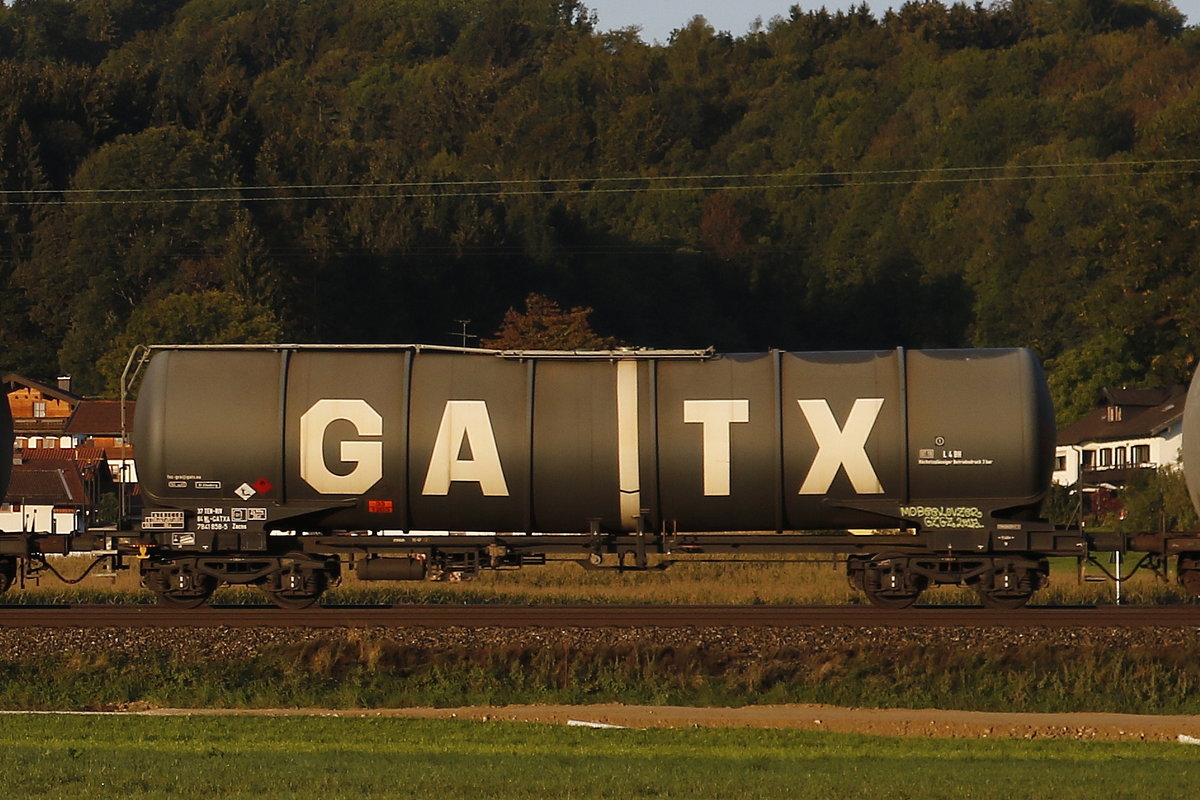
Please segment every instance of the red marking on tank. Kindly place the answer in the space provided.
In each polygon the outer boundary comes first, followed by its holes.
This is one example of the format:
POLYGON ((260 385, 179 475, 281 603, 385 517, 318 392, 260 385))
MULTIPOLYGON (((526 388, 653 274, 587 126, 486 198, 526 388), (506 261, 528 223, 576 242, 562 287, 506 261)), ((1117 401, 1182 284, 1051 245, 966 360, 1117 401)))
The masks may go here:
POLYGON ((258 494, 264 494, 268 492, 273 488, 273 484, 265 478, 260 478, 250 485, 258 494))
POLYGON ((393 500, 368 500, 368 513, 393 513, 393 500))

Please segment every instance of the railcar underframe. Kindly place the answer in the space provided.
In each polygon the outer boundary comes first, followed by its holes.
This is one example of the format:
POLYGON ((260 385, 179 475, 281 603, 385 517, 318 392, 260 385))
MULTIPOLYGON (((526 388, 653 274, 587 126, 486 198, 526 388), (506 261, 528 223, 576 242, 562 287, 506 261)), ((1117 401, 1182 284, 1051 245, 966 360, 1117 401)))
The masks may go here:
POLYGON ((938 585, 965 585, 975 590, 985 608, 1018 608, 1048 582, 1050 557, 1075 557, 1082 566, 1093 563, 1111 580, 1127 580, 1134 572, 1147 568, 1166 581, 1173 558, 1175 578, 1194 596, 1200 596, 1200 533, 1094 533, 1072 528, 1027 526, 1024 530, 985 531, 942 530, 905 534, 737 534, 656 532, 561 534, 385 534, 371 533, 105 532, 80 534, 0 533, 0 590, 52 577, 71 583, 83 577, 62 575, 48 555, 93 554, 92 567, 103 564, 112 570, 139 569, 143 583, 165 604, 189 609, 206 603, 221 584, 258 586, 275 605, 288 608, 309 607, 348 570, 362 580, 464 580, 484 570, 510 570, 557 561, 574 561, 585 569, 660 570, 677 565, 746 556, 823 556, 845 563, 850 584, 878 607, 903 608, 913 605, 925 589, 938 585), (1143 554, 1124 575, 1113 575, 1093 556, 1113 552, 1143 554))

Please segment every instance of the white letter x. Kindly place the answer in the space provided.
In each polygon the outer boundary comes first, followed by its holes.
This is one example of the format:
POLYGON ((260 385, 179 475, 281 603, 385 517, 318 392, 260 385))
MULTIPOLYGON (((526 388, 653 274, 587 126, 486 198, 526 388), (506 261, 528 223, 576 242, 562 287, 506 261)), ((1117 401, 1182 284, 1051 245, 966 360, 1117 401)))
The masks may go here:
POLYGON ((839 428, 827 401, 823 399, 797 400, 818 443, 818 451, 809 472, 798 493, 803 494, 825 494, 829 489, 839 469, 843 466, 856 494, 879 494, 884 492, 864 447, 884 402, 884 398, 858 398, 855 402, 843 428, 839 428))

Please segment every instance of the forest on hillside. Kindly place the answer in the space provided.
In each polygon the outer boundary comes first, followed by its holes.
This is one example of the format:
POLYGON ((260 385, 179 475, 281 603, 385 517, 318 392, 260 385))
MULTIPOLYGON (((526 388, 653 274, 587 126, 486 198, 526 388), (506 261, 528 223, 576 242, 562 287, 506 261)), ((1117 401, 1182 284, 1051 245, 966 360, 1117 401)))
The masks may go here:
POLYGON ((800 8, 738 38, 695 19, 662 46, 644 44, 635 30, 601 32, 586 5, 574 0, 12 0, 0 16, 0 365, 38 378, 68 372, 85 392, 113 392, 130 345, 141 342, 274 341, 458 343, 459 319, 485 337, 532 291, 570 307, 591 306, 594 330, 628 345, 741 350, 1028 345, 1045 359, 1063 418, 1089 406, 1099 385, 1159 385, 1187 380, 1200 348, 1200 32, 1164 0, 1012 0, 984 6, 913 1, 878 13, 864 5, 839 13, 800 8))

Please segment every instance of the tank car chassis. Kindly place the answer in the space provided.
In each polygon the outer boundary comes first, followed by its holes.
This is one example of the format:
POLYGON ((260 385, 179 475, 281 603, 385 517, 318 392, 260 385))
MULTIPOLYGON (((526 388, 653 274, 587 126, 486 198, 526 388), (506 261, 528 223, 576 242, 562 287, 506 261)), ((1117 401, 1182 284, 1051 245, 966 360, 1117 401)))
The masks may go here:
POLYGON ((532 534, 386 534, 367 532, 297 534, 109 531, 80 534, 0 533, 0 591, 16 583, 38 582, 45 574, 72 584, 101 564, 114 571, 138 568, 143 583, 164 605, 191 609, 205 604, 220 585, 257 586, 275 606, 301 609, 312 605, 349 570, 363 581, 464 581, 484 570, 513 570, 554 561, 574 562, 589 570, 656 571, 681 564, 726 560, 746 555, 823 556, 845 563, 850 584, 879 608, 900 609, 912 606, 926 589, 942 584, 972 587, 984 608, 1016 609, 1048 583, 1050 557, 1072 557, 1098 566, 1110 580, 1124 580, 1140 569, 1150 569, 1166 581, 1169 557, 1176 557, 1176 578, 1191 594, 1200 596, 1200 534, 1097 533, 1025 523, 1026 530, 968 532, 943 530, 913 534, 680 534, 640 530, 630 533, 532 534), (1093 558, 1096 553, 1113 551, 1145 554, 1125 575, 1114 575, 1093 558), (46 557, 74 553, 96 556, 83 575, 68 578, 46 557))

